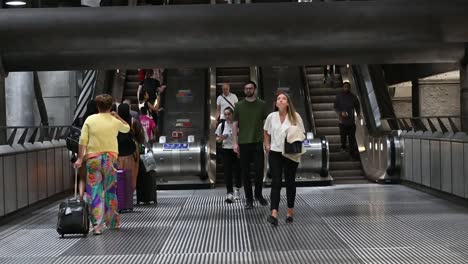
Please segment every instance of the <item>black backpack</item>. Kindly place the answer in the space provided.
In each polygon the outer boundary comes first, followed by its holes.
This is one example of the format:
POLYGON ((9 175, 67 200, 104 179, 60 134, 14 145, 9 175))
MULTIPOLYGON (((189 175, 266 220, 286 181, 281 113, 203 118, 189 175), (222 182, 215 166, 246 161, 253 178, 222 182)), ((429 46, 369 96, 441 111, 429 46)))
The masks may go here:
POLYGON ((133 154, 136 150, 136 146, 133 134, 131 131, 127 133, 123 133, 119 132, 117 138, 118 142, 118 146, 119 156, 128 156, 133 154))
POLYGON ((67 149, 74 153, 78 154, 79 148, 79 141, 81 133, 81 128, 76 126, 72 126, 70 129, 70 133, 68 135, 66 139, 66 143, 67 149))

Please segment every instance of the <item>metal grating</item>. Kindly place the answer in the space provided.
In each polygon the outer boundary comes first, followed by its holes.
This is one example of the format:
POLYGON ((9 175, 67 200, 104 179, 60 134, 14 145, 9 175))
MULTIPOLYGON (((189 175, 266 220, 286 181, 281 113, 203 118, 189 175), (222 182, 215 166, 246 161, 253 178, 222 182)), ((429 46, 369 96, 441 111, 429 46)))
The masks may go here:
POLYGON ((256 263, 281 263, 288 264, 292 263, 299 264, 309 264, 313 263, 334 264, 355 264, 364 263, 358 258, 356 254, 350 250, 312 250, 290 251, 263 251, 254 253, 256 263))
POLYGON ((60 240, 55 230, 53 229, 35 229, 33 230, 21 230, 12 235, 0 240, 0 257, 16 257, 20 258, 45 257, 55 257, 59 256, 69 248, 79 241, 80 238, 69 238, 60 240))
POLYGON ((431 247, 424 248, 418 247, 398 247, 394 248, 375 249, 373 248, 363 249, 355 249, 354 251, 360 258, 364 260, 364 263, 387 264, 399 263, 400 264, 413 264, 417 263, 432 264, 441 264, 445 263, 449 264, 466 264, 467 259, 460 254, 440 247, 435 248, 431 247))
MULTIPOLYGON (((335 264, 348 263, 468 263, 468 209, 400 185, 366 185, 346 185, 297 189, 294 224, 286 224, 286 198, 284 189, 281 197, 278 227, 273 227, 265 221, 270 212, 270 206, 260 206, 256 201, 254 210, 243 210, 243 201, 230 204, 225 203, 225 189, 178 191, 158 191, 158 204, 136 206, 134 212, 122 214, 122 230, 108 230, 101 236, 90 235, 85 238, 77 236, 60 239, 55 231, 57 204, 30 214, 30 218, 12 225, 0 227, 0 263, 144 263, 184 263, 331 263, 335 264)), ((265 198, 269 199, 270 188, 263 191, 265 198)))
POLYGON ((170 232, 171 228, 167 227, 153 227, 149 228, 123 228, 120 230, 109 230, 100 236, 95 236, 91 235, 84 239, 82 239, 71 248, 62 254, 64 255, 71 256, 75 256, 79 255, 83 256, 98 255, 124 255, 147 254, 153 254, 159 252, 163 245, 165 240, 170 232))
POLYGON ((142 254, 144 255, 111 255, 89 256, 71 256, 61 257, 56 260, 53 264, 63 264, 76 263, 97 264, 125 264, 129 263, 148 264, 154 264, 154 256, 152 255, 142 254))
POLYGON ((217 264, 221 263, 226 264, 242 263, 249 264, 257 263, 259 262, 254 262, 253 258, 252 253, 242 252, 230 252, 226 253, 208 253, 176 254, 165 254, 157 255, 154 264, 197 264, 201 263, 210 264, 217 264))

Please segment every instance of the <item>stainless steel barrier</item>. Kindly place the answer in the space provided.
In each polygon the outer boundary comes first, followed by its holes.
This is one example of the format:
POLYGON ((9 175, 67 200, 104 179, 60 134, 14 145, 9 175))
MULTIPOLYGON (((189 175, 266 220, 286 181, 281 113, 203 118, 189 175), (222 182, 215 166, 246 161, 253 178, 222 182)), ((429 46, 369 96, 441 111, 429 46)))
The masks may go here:
POLYGON ((417 132, 410 131, 401 134, 404 142, 403 177, 404 180, 415 183, 461 197, 468 198, 468 136, 462 132, 452 133, 454 132, 432 132, 428 131, 424 132, 419 131, 417 132))
POLYGON ((196 176, 199 182, 200 177, 205 179, 206 173, 206 147, 199 143, 155 143, 152 147, 153 155, 157 163, 157 167, 156 170, 158 178, 162 178, 164 183, 169 176, 171 181, 179 181, 182 185, 184 180, 190 181, 195 179, 191 177, 196 176))
POLYGON ((329 165, 329 146, 328 142, 325 137, 320 137, 309 140, 306 140, 303 145, 305 149, 305 154, 303 154, 301 162, 298 167, 296 175, 298 181, 307 181, 317 177, 328 177, 329 165))
POLYGON ((8 214, 64 191, 70 190, 73 186, 73 179, 71 169, 70 155, 64 140, 53 140, 49 142, 17 144, 0 146, 0 192, 4 194, 0 196, 0 216, 8 214))

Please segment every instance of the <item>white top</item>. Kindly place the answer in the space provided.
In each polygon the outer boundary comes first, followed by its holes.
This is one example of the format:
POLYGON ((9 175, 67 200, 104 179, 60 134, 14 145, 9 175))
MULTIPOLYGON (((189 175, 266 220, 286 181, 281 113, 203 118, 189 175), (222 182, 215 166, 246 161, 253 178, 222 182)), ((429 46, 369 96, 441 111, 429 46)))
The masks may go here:
POLYGON ((221 131, 222 123, 219 124, 216 130, 215 134, 218 136, 226 135, 228 136, 226 140, 225 138, 222 143, 222 148, 225 149, 233 149, 233 145, 232 128, 231 123, 230 125, 227 121, 223 123, 225 124, 224 128, 224 131, 221 131))
POLYGON ((217 101, 216 102, 217 106, 220 106, 220 119, 225 119, 224 114, 224 109, 228 107, 232 107, 234 111, 235 102, 236 104, 238 101, 238 99, 236 95, 230 92, 228 96, 225 96, 222 94, 217 97, 217 101), (223 95, 230 103, 231 101, 232 106, 223 98, 223 95))
MULTIPOLYGON (((286 137, 286 131, 292 125, 287 115, 285 119, 281 124, 279 113, 278 111, 269 114, 266 120, 264 125, 264 129, 271 137, 271 141, 270 150, 278 152, 282 152, 284 148, 284 141, 286 137)), ((299 114, 296 112, 297 122, 297 126, 305 133, 303 122, 299 114)))

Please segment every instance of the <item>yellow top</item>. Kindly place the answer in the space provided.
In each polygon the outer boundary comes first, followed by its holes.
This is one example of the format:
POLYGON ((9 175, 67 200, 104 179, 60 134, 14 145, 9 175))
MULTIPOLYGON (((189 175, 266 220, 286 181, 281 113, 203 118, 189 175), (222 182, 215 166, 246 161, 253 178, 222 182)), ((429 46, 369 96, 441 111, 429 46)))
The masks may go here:
POLYGON ((127 133, 130 129, 129 125, 124 123, 111 115, 110 113, 98 113, 100 114, 95 114, 88 117, 83 125, 80 138, 79 144, 86 146, 86 156, 108 152, 118 154, 118 145, 117 138, 118 132, 127 133))

